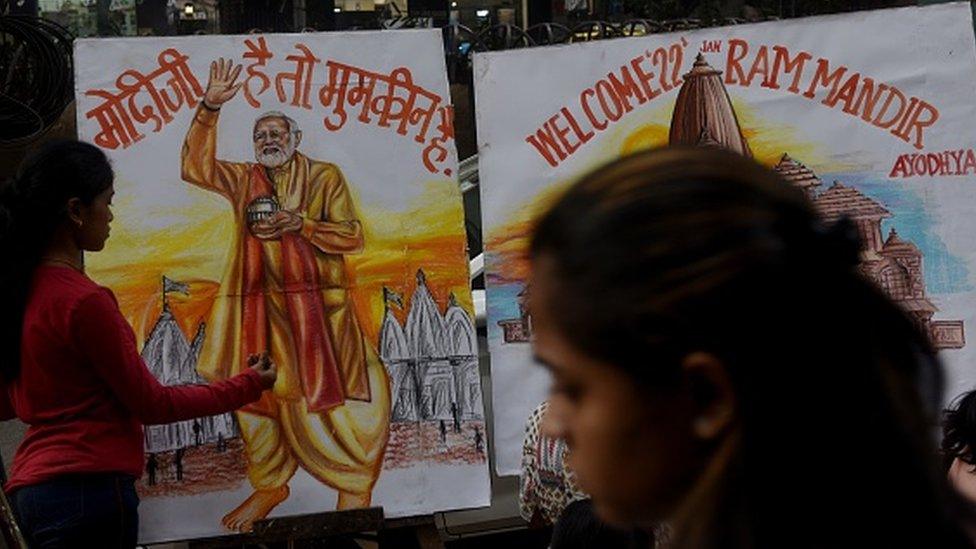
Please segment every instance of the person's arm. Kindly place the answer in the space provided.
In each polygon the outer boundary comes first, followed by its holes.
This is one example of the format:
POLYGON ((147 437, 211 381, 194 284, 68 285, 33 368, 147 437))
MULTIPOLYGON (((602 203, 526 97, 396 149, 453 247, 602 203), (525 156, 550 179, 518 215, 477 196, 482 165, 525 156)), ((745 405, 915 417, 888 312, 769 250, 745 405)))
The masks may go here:
POLYGON ((330 191, 326 199, 324 220, 318 219, 304 219, 300 233, 320 250, 326 253, 339 254, 352 254, 361 252, 365 244, 362 227, 354 208, 353 202, 342 173, 337 167, 329 171, 329 177, 334 179, 325 185, 330 191))
POLYGON ((238 186, 247 178, 247 165, 243 163, 228 162, 216 159, 218 110, 212 110, 202 103, 194 116, 184 142, 181 154, 181 176, 184 181, 207 190, 216 192, 228 198, 236 196, 238 186))
POLYGON ((210 191, 217 192, 230 199, 237 195, 237 188, 247 178, 247 164, 216 160, 217 136, 217 125, 220 107, 234 96, 243 84, 236 82, 241 70, 241 65, 234 66, 233 62, 222 60, 211 62, 210 74, 207 89, 200 106, 195 114, 185 139, 181 155, 181 176, 185 181, 210 191))
POLYGON ((272 229, 271 235, 276 238, 278 234, 290 232, 299 233, 322 252, 333 254, 353 254, 362 252, 365 244, 362 227, 354 208, 353 202, 341 171, 333 166, 319 176, 325 178, 323 184, 327 190, 323 211, 314 217, 305 217, 295 212, 282 210, 272 217, 269 225, 272 229))
POLYGON ((208 385, 163 386, 149 372, 137 350, 134 333, 122 315, 113 296, 108 290, 100 289, 85 298, 69 313, 73 342, 79 353, 86 358, 120 401, 142 424, 161 424, 218 414, 235 410, 258 399, 264 389, 261 373, 253 369, 228 379, 208 385))

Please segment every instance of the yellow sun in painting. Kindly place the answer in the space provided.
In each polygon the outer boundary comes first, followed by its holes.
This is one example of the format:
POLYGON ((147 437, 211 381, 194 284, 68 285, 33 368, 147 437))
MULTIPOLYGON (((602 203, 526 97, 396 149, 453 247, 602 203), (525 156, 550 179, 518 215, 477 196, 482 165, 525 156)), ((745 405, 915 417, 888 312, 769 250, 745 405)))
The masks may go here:
MULTIPOLYGON (((492 265, 493 275, 510 280, 526 280, 529 272, 529 260, 526 251, 536 219, 540 213, 545 211, 579 175, 615 158, 654 148, 667 146, 669 142, 670 124, 674 105, 670 104, 641 114, 640 118, 606 138, 589 163, 583 163, 583 167, 571 176, 553 183, 516 207, 507 222, 489 230, 487 244, 494 258, 492 265)), ((745 102, 733 98, 732 102, 743 137, 747 140, 754 158, 760 163, 772 167, 786 154, 824 171, 835 171, 844 167, 829 156, 823 145, 806 139, 797 128, 763 118, 760 112, 745 102)))
POLYGON ((629 155, 640 151, 667 145, 669 130, 665 125, 651 123, 641 126, 629 134, 624 140, 620 151, 622 155, 629 155))

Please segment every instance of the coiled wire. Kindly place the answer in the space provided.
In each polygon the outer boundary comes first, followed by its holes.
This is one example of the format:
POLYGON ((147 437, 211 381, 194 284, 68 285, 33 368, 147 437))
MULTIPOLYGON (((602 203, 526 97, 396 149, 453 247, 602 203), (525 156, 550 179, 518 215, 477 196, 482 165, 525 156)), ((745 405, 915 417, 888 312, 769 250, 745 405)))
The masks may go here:
POLYGON ((56 122, 73 99, 73 87, 72 34, 64 27, 52 21, 36 17, 21 15, 0 15, 0 147, 17 147, 31 141, 41 135, 56 122))

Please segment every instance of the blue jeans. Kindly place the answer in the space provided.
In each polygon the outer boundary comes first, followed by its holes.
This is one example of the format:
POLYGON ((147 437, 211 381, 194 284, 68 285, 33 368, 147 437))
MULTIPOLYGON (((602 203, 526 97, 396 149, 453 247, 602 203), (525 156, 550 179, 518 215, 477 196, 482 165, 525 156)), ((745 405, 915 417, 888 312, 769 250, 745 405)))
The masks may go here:
POLYGON ((132 477, 119 474, 90 474, 67 476, 18 489, 11 494, 10 499, 18 523, 31 549, 108 548, 132 549, 136 546, 138 526, 137 510, 139 501, 132 477))

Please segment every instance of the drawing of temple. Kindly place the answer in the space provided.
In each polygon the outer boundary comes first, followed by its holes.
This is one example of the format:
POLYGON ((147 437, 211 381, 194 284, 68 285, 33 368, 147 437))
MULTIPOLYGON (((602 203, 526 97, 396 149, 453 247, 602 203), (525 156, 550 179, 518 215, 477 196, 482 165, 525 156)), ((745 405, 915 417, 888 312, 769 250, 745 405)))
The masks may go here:
POLYGON ((801 187, 812 200, 815 207, 826 222, 833 223, 846 215, 855 225, 863 246, 860 269, 863 274, 883 289, 886 294, 903 308, 924 332, 928 333, 937 349, 956 349, 965 346, 963 321, 958 320, 932 320, 938 309, 927 297, 923 268, 923 256, 919 248, 909 241, 902 239, 893 227, 885 238, 882 233, 881 222, 893 216, 883 205, 851 187, 835 182, 825 191, 816 193, 821 181, 812 170, 784 154, 774 169, 788 181, 801 187))
MULTIPOLYGON (((787 181, 803 190, 827 223, 832 223, 845 216, 855 223, 863 246, 861 272, 881 288, 911 316, 923 331, 929 334, 936 349, 961 349, 965 344, 963 321, 957 320, 932 320, 938 309, 927 297, 922 265, 923 255, 916 245, 899 237, 894 227, 885 238, 882 233, 881 222, 893 216, 883 205, 851 187, 837 181, 821 193, 818 189, 823 183, 813 170, 784 153, 774 170, 787 181)), ((721 72, 708 65, 703 55, 699 53, 691 71, 685 75, 672 116, 670 131, 670 144, 722 148, 751 157, 751 151, 744 137, 727 91, 721 78, 721 72)))
POLYGON ((478 362, 477 335, 473 319, 457 302, 453 293, 443 314, 428 288, 424 274, 421 269, 417 274, 417 287, 411 299, 405 325, 400 325, 390 306, 404 307, 402 297, 384 287, 385 316, 382 323, 379 341, 380 355, 390 374, 393 399, 391 420, 397 422, 427 420, 453 420, 456 413, 459 419, 482 419, 483 407, 478 362))
MULTIPOLYGON (((141 355, 151 373, 163 385, 174 386, 206 383, 196 371, 196 365, 205 336, 205 323, 200 323, 192 342, 188 342, 171 311, 165 293, 172 291, 187 292, 186 285, 177 283, 164 277, 163 308, 143 347, 141 355)), ((161 425, 144 426, 144 446, 147 453, 165 452, 200 444, 213 443, 241 436, 231 413, 161 425)))
POLYGON ((527 302, 529 289, 525 287, 518 295, 519 317, 514 319, 507 319, 498 321, 498 325, 502 327, 504 340, 505 343, 526 343, 531 340, 532 330, 532 321, 531 314, 527 307, 527 302))
POLYGON ((752 156, 748 143, 743 135, 734 109, 721 77, 722 72, 714 69, 706 62, 704 57, 700 52, 694 63, 692 70, 683 76, 684 81, 678 94, 670 125, 669 142, 670 146, 695 146, 724 148, 748 157, 752 156))
POLYGON ((821 186, 822 182, 820 178, 809 168, 803 164, 794 160, 789 154, 783 154, 780 160, 774 169, 783 179, 804 191, 807 196, 810 200, 814 200, 817 191, 817 187, 821 186))

